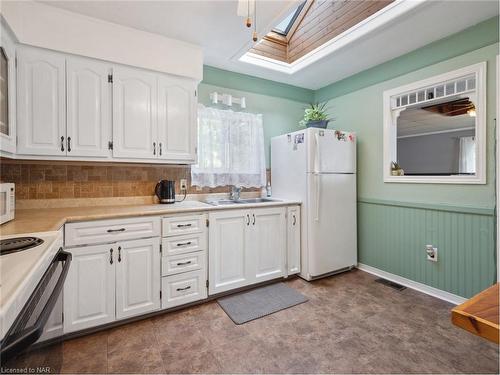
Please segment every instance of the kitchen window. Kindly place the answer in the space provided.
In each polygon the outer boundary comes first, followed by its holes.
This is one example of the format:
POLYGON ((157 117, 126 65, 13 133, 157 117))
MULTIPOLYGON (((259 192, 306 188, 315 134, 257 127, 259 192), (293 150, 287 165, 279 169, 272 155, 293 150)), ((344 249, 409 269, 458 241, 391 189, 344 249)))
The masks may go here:
POLYGON ((203 187, 213 187, 231 185, 242 187, 260 187, 265 185, 266 179, 263 122, 262 115, 200 106, 198 112, 198 164, 193 166, 191 170, 192 185, 203 187))

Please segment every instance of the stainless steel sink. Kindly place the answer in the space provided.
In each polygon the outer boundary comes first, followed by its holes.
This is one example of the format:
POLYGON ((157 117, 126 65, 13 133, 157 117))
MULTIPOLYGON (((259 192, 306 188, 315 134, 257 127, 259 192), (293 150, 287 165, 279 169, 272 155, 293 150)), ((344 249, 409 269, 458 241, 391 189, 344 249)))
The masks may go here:
POLYGON ((223 200, 207 201, 209 204, 217 206, 220 205, 227 205, 248 204, 264 203, 275 202, 279 202, 279 200, 266 198, 250 198, 248 199, 229 200, 225 199, 223 200))

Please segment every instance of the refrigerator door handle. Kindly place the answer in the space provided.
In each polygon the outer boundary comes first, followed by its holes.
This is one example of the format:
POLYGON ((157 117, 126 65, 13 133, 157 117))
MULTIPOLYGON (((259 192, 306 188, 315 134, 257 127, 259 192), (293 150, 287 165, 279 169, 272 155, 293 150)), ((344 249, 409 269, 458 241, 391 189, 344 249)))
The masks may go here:
POLYGON ((321 166, 320 159, 320 148, 319 137, 318 133, 316 133, 314 134, 315 140, 316 150, 316 155, 314 165, 314 173, 319 173, 320 167, 321 166))
POLYGON ((313 219, 317 222, 319 222, 320 204, 321 184, 321 180, 320 178, 321 176, 322 175, 316 172, 314 174, 316 182, 316 206, 315 219, 313 219))

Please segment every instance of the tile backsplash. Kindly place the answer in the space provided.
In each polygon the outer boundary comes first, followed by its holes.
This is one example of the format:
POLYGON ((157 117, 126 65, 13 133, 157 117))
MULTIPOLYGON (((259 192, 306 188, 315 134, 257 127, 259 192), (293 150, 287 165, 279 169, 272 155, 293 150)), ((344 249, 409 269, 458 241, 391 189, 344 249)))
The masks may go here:
MULTIPOLYGON (((162 179, 176 180, 176 189, 178 193, 180 178, 188 179, 188 194, 222 193, 229 192, 229 187, 205 188, 199 190, 191 186, 190 179, 190 166, 180 165, 168 165, 100 163, 54 162, 32 162, 2 159, 0 163, 0 182, 14 182, 16 186, 16 200, 84 198, 124 197, 143 196, 152 196, 157 182, 162 179)), ((259 189, 243 189, 247 191, 255 191, 259 189)))

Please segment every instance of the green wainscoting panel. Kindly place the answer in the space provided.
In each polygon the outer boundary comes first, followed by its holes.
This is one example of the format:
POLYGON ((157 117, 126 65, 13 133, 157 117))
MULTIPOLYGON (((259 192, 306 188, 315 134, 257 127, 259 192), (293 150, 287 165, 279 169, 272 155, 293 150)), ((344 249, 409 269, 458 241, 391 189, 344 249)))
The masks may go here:
POLYGON ((359 262, 463 297, 468 298, 493 284, 496 279, 495 266, 496 262, 495 247, 495 216, 491 213, 481 213, 459 212, 447 209, 440 210, 436 207, 428 208, 406 207, 402 204, 393 205, 363 201, 358 201, 358 244, 359 262), (428 243, 438 248, 438 263, 426 260, 425 247, 428 243))

